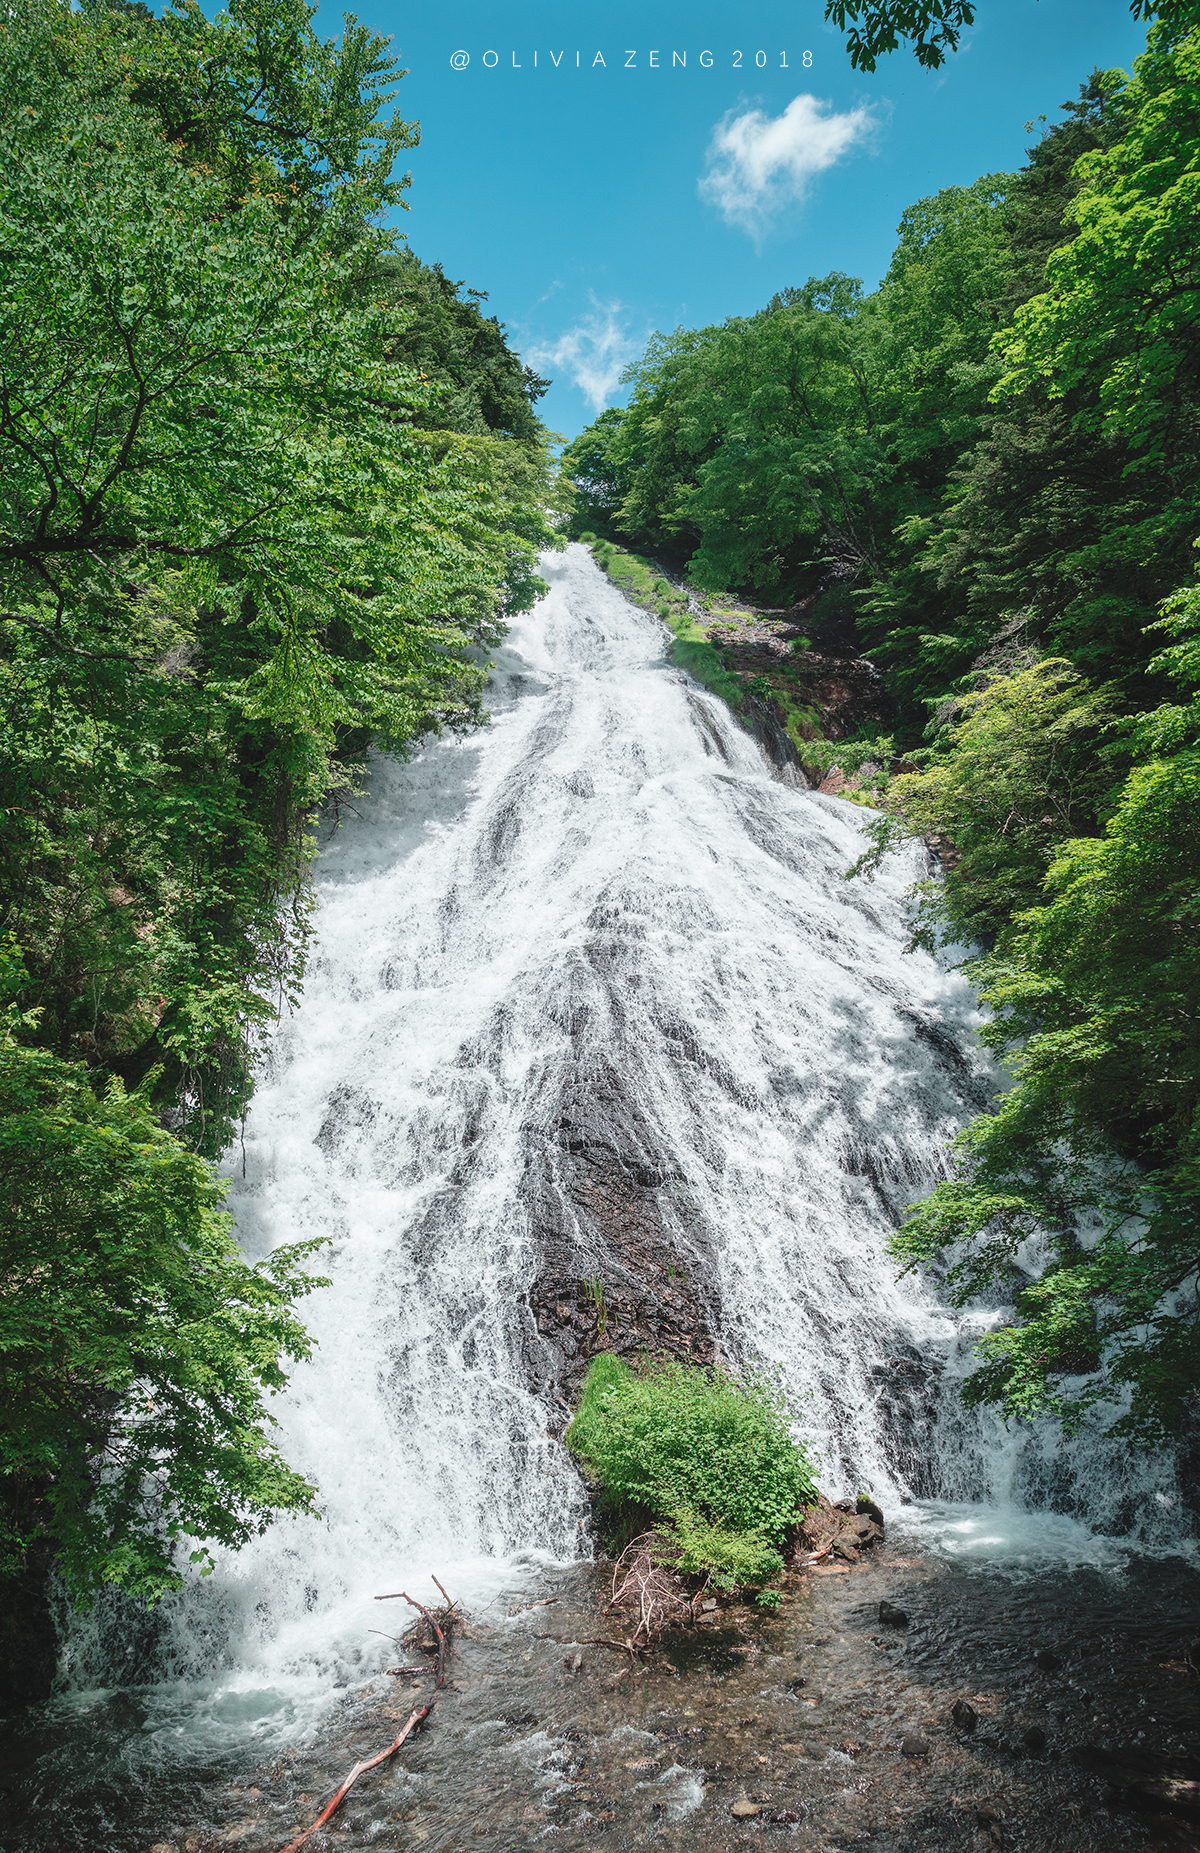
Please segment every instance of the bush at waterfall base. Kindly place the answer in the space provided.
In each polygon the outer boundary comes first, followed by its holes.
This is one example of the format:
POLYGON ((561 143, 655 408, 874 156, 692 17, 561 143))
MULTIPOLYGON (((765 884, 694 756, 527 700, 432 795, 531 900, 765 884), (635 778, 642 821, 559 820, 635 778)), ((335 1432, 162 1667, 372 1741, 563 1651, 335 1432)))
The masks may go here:
POLYGON ((625 1531, 648 1520, 671 1541, 678 1570, 706 1575, 723 1587, 758 1584, 778 1574, 784 1565, 779 1549, 786 1531, 816 1490, 807 1453, 791 1438, 792 1403, 786 1392, 763 1372, 706 1370, 667 1359, 645 1360, 636 1372, 613 1354, 601 1354, 590 1366, 578 1411, 566 1434, 567 1443, 601 1484, 609 1516, 625 1531))

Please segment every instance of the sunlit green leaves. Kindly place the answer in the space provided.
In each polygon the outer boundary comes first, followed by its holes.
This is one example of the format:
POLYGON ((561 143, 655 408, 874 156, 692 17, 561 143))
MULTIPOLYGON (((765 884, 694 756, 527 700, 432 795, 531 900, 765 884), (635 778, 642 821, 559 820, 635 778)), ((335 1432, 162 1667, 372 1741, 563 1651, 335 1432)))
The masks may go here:
POLYGON ((183 1532, 236 1548, 281 1510, 311 1510, 313 1489, 283 1462, 273 1442, 262 1396, 285 1384, 285 1361, 308 1357, 312 1344, 293 1310, 293 1302, 321 1283, 301 1265, 312 1244, 276 1251, 267 1265, 250 1267, 235 1246, 212 1169, 161 1128, 146 1099, 115 1082, 98 1098, 84 1069, 18 1041, 11 1005, 0 1030, 0 1297, 0 1468, 7 1496, 0 1504, 0 1572, 13 1569, 36 1540, 48 1542, 75 1595, 86 1599, 107 1582, 152 1597, 180 1582, 173 1546, 183 1532))

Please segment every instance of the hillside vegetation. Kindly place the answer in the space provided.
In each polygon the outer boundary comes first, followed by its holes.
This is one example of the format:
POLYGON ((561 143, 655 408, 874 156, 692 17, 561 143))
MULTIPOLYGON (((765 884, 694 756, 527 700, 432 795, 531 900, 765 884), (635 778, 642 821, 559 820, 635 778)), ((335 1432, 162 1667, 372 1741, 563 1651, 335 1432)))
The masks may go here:
MULTIPOLYGON (((1094 71, 1015 174, 991 174, 917 202, 904 213, 888 274, 875 292, 840 274, 781 291, 756 315, 656 336, 628 374, 629 404, 604 411, 564 457, 580 498, 575 526, 664 563, 698 590, 773 606, 798 635, 847 637, 881 672, 891 712, 807 750, 816 763, 837 763, 883 811, 854 875, 862 879, 907 835, 929 836, 946 851, 946 878, 917 894, 916 940, 972 946, 967 968, 995 1014, 986 1035, 1016 1082, 962 1137, 954 1175, 913 1211, 895 1245, 905 1265, 937 1262, 962 1300, 1000 1283, 1016 1301, 1013 1321, 989 1337, 967 1393, 1020 1415, 1048 1409, 1075 1424, 1097 1403, 1120 1433, 1152 1443, 1192 1422, 1200 1379, 1200 820, 1200 595, 1195 580, 1200 429, 1200 30, 1175 7, 1151 29, 1133 73, 1094 71)), ((806 682, 790 665, 762 690, 786 724, 806 682)), ((889 27, 921 9, 870 7, 873 32, 889 27)))

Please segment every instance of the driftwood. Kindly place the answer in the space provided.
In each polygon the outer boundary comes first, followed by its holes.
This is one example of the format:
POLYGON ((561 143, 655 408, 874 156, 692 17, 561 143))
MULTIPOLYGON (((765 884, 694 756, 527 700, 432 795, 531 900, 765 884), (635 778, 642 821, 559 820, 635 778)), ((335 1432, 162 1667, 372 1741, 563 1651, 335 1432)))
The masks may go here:
POLYGON ((633 1644, 644 1634, 647 1643, 667 1627, 693 1620, 693 1605, 680 1589, 668 1561, 663 1560, 674 1548, 656 1532, 650 1531, 632 1539, 613 1566, 610 1602, 604 1613, 636 1607, 638 1618, 632 1637, 633 1644))
MULTIPOLYGON (((403 1599, 420 1612, 437 1641, 437 1675, 435 1691, 442 1686, 444 1679, 444 1668, 447 1645, 446 1636, 434 1613, 404 1592, 396 1592, 391 1595, 377 1596, 376 1600, 403 1599)), ((420 1646, 420 1631, 411 1631, 404 1638, 407 1644, 420 1646)), ((410 1676, 416 1668, 386 1669, 393 1676, 410 1676)), ((447 1596, 447 1607, 442 1611, 448 1627, 454 1605, 447 1596)), ((446 1595, 441 1585, 436 1586, 446 1595)))
POLYGON ((284 1847, 281 1853, 296 1853, 325 1822, 332 1816, 360 1775, 390 1759, 398 1750, 413 1729, 427 1718, 433 1708, 431 1703, 413 1711, 397 1738, 388 1747, 373 1758, 361 1761, 355 1765, 316 1821, 284 1847))
POLYGON ((550 1641, 565 1646, 595 1646, 609 1648, 628 1655, 633 1658, 646 1652, 647 1648, 633 1640, 617 1641, 604 1637, 597 1637, 580 1639, 559 1637, 547 1634, 540 1634, 533 1638, 550 1641))
MULTIPOLYGON (((375 1756, 357 1763, 315 1821, 282 1849, 280 1853, 296 1853, 334 1814, 359 1776, 389 1760, 399 1749, 411 1732, 428 1718, 432 1711, 434 1702, 432 1696, 422 1705, 414 1708, 400 1733, 393 1742, 375 1756)), ((420 1612, 423 1620, 419 1627, 408 1632, 412 1645, 416 1645, 427 1624, 437 1642, 437 1658, 435 1692, 443 1686, 447 1645, 446 1632, 438 1621, 435 1613, 403 1592, 376 1598, 376 1600, 403 1599, 420 1612)), ((434 1583, 446 1600, 442 1615, 448 1630, 456 1605, 434 1576, 434 1583)), ((428 1667, 387 1669, 395 1676, 419 1676, 434 1670, 428 1667)))

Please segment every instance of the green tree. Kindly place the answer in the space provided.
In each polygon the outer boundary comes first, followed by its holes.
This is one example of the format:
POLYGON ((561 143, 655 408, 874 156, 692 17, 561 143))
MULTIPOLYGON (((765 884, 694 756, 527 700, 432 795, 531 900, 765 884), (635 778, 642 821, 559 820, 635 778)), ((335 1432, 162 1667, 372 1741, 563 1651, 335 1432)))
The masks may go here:
MULTIPOLYGON (((14 107, 0 126, 0 706, 5 925, 22 939, 44 1039, 133 1080, 164 1063, 163 1095, 178 1098, 185 1132, 211 1153, 224 1145, 249 1091, 253 1030, 298 983, 304 961, 309 817, 372 741, 400 748, 424 731, 475 725, 482 678, 475 654, 500 634, 504 613, 534 596, 536 551, 547 540, 545 444, 511 446, 419 427, 436 394, 392 354, 409 330, 408 311, 367 286, 385 248, 361 219, 350 243, 351 209, 331 208, 298 241, 293 210, 263 190, 229 206, 229 175, 186 163, 164 139, 159 109, 144 106, 141 65, 124 87, 112 80, 107 11, 78 16, 51 5, 0 25, 0 70, 14 107), (84 56, 94 28, 103 57, 84 56)), ((337 169, 357 211, 380 196, 347 155, 337 169)), ((144 63, 148 29, 118 18, 144 63)))
POLYGON ((1036 382, 1045 383, 1052 399, 1064 398, 1083 381, 1098 387, 1093 405, 1075 423, 1113 429, 1129 439, 1135 452, 1160 453, 1175 444, 1181 428, 1193 424, 1200 362, 1200 283, 1195 266, 1195 221, 1200 188, 1200 30, 1181 38, 1163 25, 1155 26, 1121 103, 1126 130, 1114 146, 1083 155, 1078 171, 1082 184, 1072 207, 1078 234, 1048 258, 1046 291, 1019 310, 1003 348, 1009 367, 998 391, 1019 391, 1036 382))
MULTIPOLYGON (((20 1041, 34 1026, 7 1006, 0 1032, 0 1320, 0 1576, 14 1576, 30 1551, 48 1544, 75 1597, 86 1600, 107 1583, 152 1598, 181 1582, 175 1547, 183 1536, 235 1547, 263 1528, 278 1511, 311 1511, 314 1489, 283 1462, 272 1440, 264 1396, 284 1386, 284 1361, 306 1358, 312 1346, 292 1303, 321 1283, 302 1270, 314 1242, 276 1251, 267 1264, 253 1268, 242 1258, 220 1206, 223 1190, 208 1166, 162 1128, 143 1093, 127 1095, 118 1080, 97 1097, 85 1069, 20 1041)), ((203 1541, 192 1553, 194 1563, 211 1560, 203 1541)))
MULTIPOLYGON (((879 58, 896 50, 903 40, 911 40, 913 52, 919 63, 932 70, 941 67, 947 55, 956 51, 963 31, 973 24, 978 7, 972 0, 827 0, 824 16, 841 30, 847 30, 846 43, 853 68, 874 72, 879 58)), ((1195 0, 1131 0, 1130 11, 1135 19, 1160 19, 1171 29, 1185 30, 1196 21, 1199 10, 1195 0)))
POLYGON ((36 1581, 50 1552, 81 1597, 110 1581, 151 1597, 176 1581, 180 1536, 237 1546, 280 1510, 309 1508, 313 1492, 274 1451, 263 1398, 309 1348, 292 1303, 309 1288, 297 1249, 251 1269, 234 1247, 209 1159, 225 1147, 251 1090, 255 1034, 297 991, 304 970, 314 819, 329 793, 352 782, 371 743, 403 752, 420 735, 479 722, 483 653, 537 591, 536 553, 553 540, 547 436, 531 413, 537 387, 473 304, 395 288, 394 240, 374 218, 400 198, 391 163, 416 132, 385 111, 396 70, 382 41, 349 18, 340 44, 323 44, 297 0, 237 0, 213 21, 191 3, 161 15, 111 0, 33 0, 0 16, 0 775, 0 927, 24 947, 0 1060, 3 1281, 0 1311, 0 1560, 36 1581), (456 358, 483 421, 453 405, 456 358), (432 369, 415 328, 424 315, 446 363, 432 369))
POLYGON ((449 391, 429 411, 416 413, 416 423, 477 435, 490 434, 538 444, 545 432, 533 409, 550 384, 524 365, 507 345, 502 324, 481 311, 487 294, 446 278, 440 265, 427 266, 408 250, 384 257, 379 268, 380 282, 405 312, 403 325, 389 345, 389 356, 449 391))
POLYGON ((940 936, 955 944, 1004 937, 1011 916, 1035 902, 1058 844, 1084 826, 1094 828, 1105 809, 1112 775, 1095 751, 1112 704, 1105 691, 1092 688, 1063 661, 1048 659, 988 680, 983 687, 958 697, 942 725, 927 767, 903 773, 891 781, 886 796, 889 814, 867 827, 874 844, 850 873, 875 868, 882 854, 906 838, 933 837, 953 846, 943 879, 920 886, 921 920, 916 942, 932 946, 940 936))
MULTIPOLYGON (((1010 1063, 1015 1084, 959 1137, 957 1173, 911 1212, 895 1242, 895 1252, 911 1265, 939 1260, 959 1304, 1002 1282, 1015 1289, 1015 1318, 979 1344, 984 1362, 966 1384, 967 1401, 996 1403, 1014 1417, 1049 1411, 1074 1426, 1092 1406, 1128 1399, 1110 1430, 1150 1446, 1179 1431, 1200 1394, 1200 834, 1200 728, 1192 714, 1192 743, 1149 758, 1132 770, 1102 837, 1066 841, 1048 871, 1043 903, 1018 915, 1000 950, 967 968, 996 1017, 982 1035, 1010 1063)), ((1148 718, 1144 736, 1151 741, 1162 723, 1148 718)))

